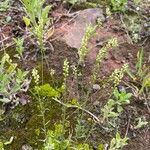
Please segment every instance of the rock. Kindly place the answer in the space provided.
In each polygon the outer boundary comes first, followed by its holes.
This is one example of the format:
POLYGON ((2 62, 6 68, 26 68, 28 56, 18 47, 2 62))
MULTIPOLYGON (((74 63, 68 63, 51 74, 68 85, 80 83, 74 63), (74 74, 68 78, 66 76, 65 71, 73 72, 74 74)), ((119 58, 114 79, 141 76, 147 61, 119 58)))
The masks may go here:
MULTIPOLYGON (((93 105, 95 106, 99 106, 100 104, 100 102, 96 100, 97 101, 94 101, 93 105)), ((98 111, 98 113, 99 113, 99 112, 98 111)))
POLYGON ((100 90, 100 86, 98 84, 94 84, 93 87, 94 92, 95 91, 100 90))
POLYGON ((23 144, 21 149, 24 150, 33 150, 33 148, 29 145, 25 144, 24 146, 23 144))
POLYGON ((82 11, 80 11, 77 15, 77 16, 74 21, 75 21, 73 25, 69 31, 64 35, 64 39, 66 42, 66 44, 73 48, 75 48, 79 49, 81 45, 81 42, 86 30, 87 26, 92 25, 96 25, 97 18, 98 19, 100 19, 103 23, 105 20, 105 18, 103 14, 103 10, 100 8, 89 8, 91 9, 86 9, 82 11))
POLYGON ((126 92, 126 90, 124 86, 120 85, 117 86, 119 87, 117 87, 119 92, 122 93, 122 92, 126 92))

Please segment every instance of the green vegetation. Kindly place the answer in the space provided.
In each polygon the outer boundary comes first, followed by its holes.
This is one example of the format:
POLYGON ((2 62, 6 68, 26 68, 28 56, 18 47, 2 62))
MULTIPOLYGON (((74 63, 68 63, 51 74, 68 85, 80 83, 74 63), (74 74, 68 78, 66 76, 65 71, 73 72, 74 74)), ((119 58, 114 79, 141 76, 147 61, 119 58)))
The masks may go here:
MULTIPOLYGON (((145 55, 143 46, 140 51, 132 53, 138 58, 135 63, 133 55, 130 59, 125 55, 130 55, 130 53, 121 52, 124 41, 119 36, 126 33, 128 37, 131 37, 131 41, 137 42, 142 39, 139 32, 137 36, 138 29, 142 27, 130 22, 133 26, 127 28, 123 17, 128 15, 129 5, 127 0, 107 0, 103 1, 73 0, 66 0, 67 6, 60 2, 62 8, 54 8, 59 4, 42 0, 21 0, 22 11, 26 16, 21 15, 24 26, 19 27, 19 32, 23 32, 23 36, 14 34, 9 40, 14 42, 10 50, 6 48, 9 41, 5 40, 5 36, 9 35, 9 33, 2 33, 0 29, 0 39, 2 44, 1 53, 2 55, 0 63, 0 128, 7 129, 9 133, 2 133, 0 137, 0 150, 14 149, 23 149, 21 144, 16 148, 17 140, 22 144, 27 144, 34 149, 45 150, 107 150, 122 150, 128 143, 129 139, 128 135, 132 130, 132 134, 145 127, 149 124, 148 115, 149 111, 150 77, 149 59, 145 55), (100 7, 101 1, 105 8, 106 20, 104 24, 104 29, 102 29, 103 24, 98 19, 96 25, 91 24, 87 26, 82 40, 80 48, 75 50, 70 48, 65 49, 63 44, 58 44, 60 48, 57 50, 57 44, 54 41, 54 51, 51 51, 53 41, 57 40, 60 31, 53 36, 53 30, 55 26, 62 27, 64 16, 68 26, 73 22, 67 19, 73 14, 74 9, 80 9, 81 4, 88 6, 100 7), (113 31, 117 28, 112 28, 113 24, 113 16, 118 15, 119 21, 123 27, 117 34, 113 31), (66 11, 67 7, 71 8, 62 14, 58 11, 66 11), (46 41, 49 37, 53 38, 47 43, 46 41), (54 59, 50 60, 54 53, 55 55, 54 59), (91 51, 95 55, 89 56, 91 51), (126 60, 120 60, 123 56, 126 60), (110 33, 108 37, 104 34, 110 33), (70 55, 75 52, 75 55, 70 55), (24 136, 20 137, 21 133, 24 136), (100 43, 98 46, 97 41, 100 43)), ((0 2, 0 12, 7 12, 9 7, 9 1, 0 2)), ((59 29, 65 32, 71 28, 64 27, 59 29)), ((11 23, 7 26, 12 28, 11 23)), ((17 24, 12 20, 14 26, 17 24)), ((141 3, 136 2, 136 6, 141 3)), ((10 12, 11 16, 14 11, 10 12)))
POLYGON ((114 99, 109 99, 108 101, 102 110, 103 114, 103 118, 104 122, 106 120, 108 123, 113 121, 114 122, 121 113, 123 111, 123 107, 122 106, 130 103, 130 102, 129 98, 130 99, 132 95, 131 93, 126 93, 126 91, 123 91, 119 92, 116 88, 113 93, 114 99))
POLYGON ((89 40, 94 33, 94 32, 96 28, 97 27, 94 27, 90 25, 90 26, 87 27, 86 32, 82 40, 81 45, 81 46, 78 52, 80 60, 79 58, 79 62, 82 63, 83 63, 85 58, 89 52, 88 46, 87 45, 89 40))
POLYGON ((126 145, 128 144, 127 141, 130 140, 126 137, 122 139, 123 138, 121 138, 119 133, 117 133, 115 139, 114 137, 111 141, 109 150, 118 150, 122 148, 126 145))
POLYGON ((60 124, 56 124, 55 126, 55 130, 53 131, 49 130, 51 131, 48 131, 47 135, 47 139, 44 145, 43 150, 64 150, 68 149, 69 150, 69 149, 80 150, 92 150, 88 144, 76 144, 73 140, 72 142, 71 136, 70 134, 68 138, 65 138, 65 132, 66 132, 62 125, 60 124))
POLYGON ((27 17, 24 16, 23 19, 27 27, 31 26, 31 32, 34 34, 38 41, 39 47, 40 45, 40 50, 43 51, 44 51, 44 35, 46 31, 45 28, 47 28, 49 26, 50 20, 48 17, 49 10, 51 9, 51 6, 47 6, 44 8, 43 9, 43 5, 45 1, 46 0, 31 0, 33 1, 27 0, 22 0, 22 2, 24 6, 25 11, 27 15, 27 17))
POLYGON ((1 1, 0 4, 0 12, 6 11, 9 7, 10 5, 9 6, 10 0, 3 0, 5 1, 1 1))
MULTIPOLYGON (((108 49, 117 47, 118 45, 117 39, 115 38, 111 38, 113 39, 108 40, 107 44, 99 50, 99 52, 96 57, 96 61, 93 71, 93 76, 94 82, 97 78, 97 75, 100 69, 101 65, 102 62, 107 55, 108 53, 108 49)), ((114 78, 112 77, 111 77, 112 79, 114 78)))
POLYGON ((135 120, 137 120, 137 124, 134 128, 136 129, 141 128, 148 124, 148 123, 144 117, 140 118, 142 117, 140 117, 135 120))
POLYGON ((30 81, 27 77, 28 71, 22 71, 22 70, 18 68, 16 63, 12 63, 12 61, 7 53, 6 52, 1 60, 0 69, 0 92, 2 96, 1 95, 0 101, 4 103, 7 103, 13 101, 18 101, 15 96, 18 93, 22 91, 25 91, 25 93, 28 89, 30 81))
POLYGON ((110 0, 111 6, 113 11, 125 11, 125 6, 127 5, 127 1, 129 0, 118 0, 120 1, 116 0, 110 0))
POLYGON ((35 85, 34 91, 35 89, 35 93, 39 94, 39 96, 43 96, 44 98, 44 96, 51 97, 60 97, 60 94, 59 89, 56 90, 49 85, 50 84, 44 84, 46 85, 36 86, 35 85))
POLYGON ((23 45, 24 39, 18 38, 19 39, 14 39, 14 40, 16 44, 16 52, 20 55, 16 55, 17 57, 21 57, 23 59, 24 46, 23 45))
POLYGON ((136 69, 134 73, 131 72, 131 70, 128 70, 128 73, 131 78, 135 81, 135 85, 138 81, 138 83, 140 87, 137 87, 136 85, 132 88, 135 88, 135 95, 137 95, 137 96, 144 92, 144 89, 146 89, 150 87, 150 71, 149 73, 150 68, 149 66, 145 66, 143 60, 144 52, 142 48, 137 54, 137 58, 136 69))

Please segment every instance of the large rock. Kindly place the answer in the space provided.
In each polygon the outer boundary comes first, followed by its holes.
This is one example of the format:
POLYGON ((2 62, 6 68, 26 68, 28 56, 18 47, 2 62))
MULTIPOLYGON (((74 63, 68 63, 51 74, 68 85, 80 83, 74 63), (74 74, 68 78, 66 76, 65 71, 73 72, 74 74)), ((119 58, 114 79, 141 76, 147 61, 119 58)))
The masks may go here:
POLYGON ((80 11, 74 21, 74 23, 71 28, 67 33, 67 34, 64 35, 64 40, 66 41, 67 45, 71 46, 70 47, 79 49, 81 45, 81 42, 85 32, 87 26, 92 25, 96 25, 97 18, 98 19, 100 19, 103 23, 105 20, 105 18, 103 14, 103 10, 100 8, 92 8, 90 9, 86 9, 82 11, 80 11))

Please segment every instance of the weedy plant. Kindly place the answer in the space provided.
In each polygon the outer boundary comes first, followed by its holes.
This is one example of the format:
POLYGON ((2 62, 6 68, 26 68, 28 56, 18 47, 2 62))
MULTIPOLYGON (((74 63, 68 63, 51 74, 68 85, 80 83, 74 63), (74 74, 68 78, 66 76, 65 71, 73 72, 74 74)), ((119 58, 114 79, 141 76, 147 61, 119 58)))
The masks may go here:
POLYGON ((24 39, 22 38, 17 38, 19 39, 14 39, 16 46, 16 50, 19 55, 14 55, 19 58, 21 57, 23 60, 24 45, 23 47, 24 39))
POLYGON ((99 50, 99 52, 96 57, 96 60, 93 72, 93 80, 95 81, 97 78, 97 76, 99 72, 101 66, 100 66, 102 62, 107 55, 109 49, 112 48, 119 46, 118 45, 117 39, 115 38, 111 38, 113 39, 108 40, 107 44, 99 50))
POLYGON ((69 138, 71 137, 69 137, 65 139, 64 134, 65 136, 65 131, 63 127, 64 126, 60 124, 56 124, 55 126, 55 130, 54 131, 50 130, 47 132, 47 139, 44 144, 43 149, 44 150, 61 150, 59 149, 63 150, 67 149, 69 147, 71 139, 69 138))
POLYGON ((28 71, 22 71, 22 70, 18 68, 16 63, 12 63, 12 60, 11 60, 9 55, 5 53, 2 59, 1 58, 0 71, 0 92, 1 96, 0 101, 4 103, 7 103, 13 100, 15 100, 16 96, 15 95, 20 92, 23 91, 25 91, 26 92, 29 86, 30 82, 30 81, 27 77, 28 71))
POLYGON ((39 85, 40 79, 40 77, 38 73, 38 70, 34 68, 32 71, 32 76, 36 85, 39 85))
POLYGON ((148 123, 144 117, 140 117, 136 119, 137 123, 137 124, 134 128, 134 129, 138 129, 143 127, 148 124, 148 123))
POLYGON ((137 57, 137 62, 136 66, 137 74, 137 79, 139 76, 139 78, 141 82, 141 88, 139 92, 139 94, 143 92, 144 88, 148 87, 146 88, 150 87, 150 68, 144 65, 144 60, 143 62, 144 57, 144 53, 143 48, 142 50, 138 52, 137 57))
POLYGON ((83 63, 85 58, 87 55, 89 51, 88 46, 89 45, 87 45, 90 38, 91 38, 95 31, 96 27, 96 26, 89 25, 86 30, 84 37, 83 37, 81 42, 81 46, 78 52, 79 56, 79 63, 83 63))
MULTIPOLYGON (((81 46, 78 52, 79 56, 79 61, 77 65, 78 66, 72 66, 72 68, 71 67, 69 62, 68 59, 65 59, 63 65, 63 77, 62 86, 59 88, 54 89, 49 83, 40 85, 39 82, 40 81, 38 73, 36 69, 33 69, 32 74, 34 81, 36 85, 34 89, 34 93, 37 97, 39 105, 40 113, 42 117, 43 123, 43 129, 45 137, 43 149, 47 150, 48 149, 63 149, 61 150, 70 149, 80 150, 78 149, 85 150, 91 150, 92 148, 87 144, 79 144, 75 142, 79 139, 84 138, 89 138, 85 136, 91 133, 88 132, 90 132, 86 125, 81 122, 80 122, 85 115, 81 115, 82 114, 84 113, 91 117, 96 123, 100 123, 100 122, 99 118, 85 108, 88 101, 91 97, 90 98, 91 88, 90 90, 85 92, 84 89, 80 88, 80 93, 83 94, 80 98, 76 98, 71 99, 68 97, 70 90, 68 87, 70 87, 67 82, 70 76, 70 72, 68 72, 72 69, 73 73, 74 77, 73 77, 77 82, 78 85, 78 79, 83 77, 81 73, 83 68, 79 66, 84 63, 86 57, 89 52, 88 46, 88 42, 91 37, 94 33, 97 26, 93 27, 92 25, 88 26, 84 36, 81 43, 81 46), (46 108, 44 108, 43 96, 45 98, 50 98, 61 105, 62 111, 62 118, 59 124, 55 126, 55 130, 51 131, 53 130, 48 131, 46 127, 47 123, 45 117, 45 112, 46 108), (72 109, 70 108, 76 109, 76 111, 81 113, 79 117, 77 113, 77 118, 76 116, 77 122, 77 123, 74 128, 71 134, 69 131, 66 131, 67 117, 67 112, 68 108, 72 109), (69 135, 67 138, 67 134, 69 135)), ((110 110, 112 109, 112 112, 117 113, 119 113, 123 110, 122 106, 129 103, 128 97, 129 98, 129 94, 125 93, 119 93, 119 91, 114 91, 114 99, 109 100, 114 103, 111 107, 110 110)), ((118 45, 117 41, 118 40, 114 38, 110 40, 109 40, 107 44, 101 50, 98 55, 96 59, 96 64, 94 68, 99 69, 101 63, 104 58, 107 54, 107 49, 116 47, 118 45)), ((119 69, 114 71, 109 80, 110 81, 114 81, 114 87, 116 87, 120 82, 127 68, 127 64, 126 64, 119 70, 119 69)), ((105 116, 104 120, 110 116, 106 115, 105 116)), ((118 114, 118 115, 116 117, 120 115, 118 114)))
POLYGON ((112 4, 111 5, 113 11, 118 11, 122 12, 125 11, 125 7, 127 4, 128 0, 110 0, 108 1, 112 4))
MULTIPOLYGON (((58 150, 63 149, 61 150, 69 149, 73 149, 80 150, 78 149, 85 150, 91 150, 90 146, 87 144, 79 144, 74 141, 71 137, 72 137, 72 133, 68 133, 68 131, 66 131, 66 112, 67 108, 74 108, 79 109, 83 111, 92 115, 91 113, 86 110, 82 108, 78 102, 75 102, 71 104, 67 102, 67 101, 63 99, 62 101, 59 100, 61 95, 60 93, 64 93, 64 85, 66 88, 66 81, 69 74, 69 63, 67 59, 64 61, 63 70, 63 74, 64 78, 63 83, 63 88, 61 87, 58 89, 54 89, 54 88, 50 86, 50 84, 39 85, 39 78, 38 71, 35 69, 33 69, 32 74, 34 81, 34 82, 38 85, 34 87, 34 94, 38 95, 35 97, 37 98, 40 112, 40 116, 42 117, 43 123, 43 127, 42 131, 44 132, 45 138, 43 141, 44 142, 43 149, 44 150, 58 150), (45 115, 46 108, 44 107, 43 102, 43 97, 51 98, 58 103, 60 103, 62 106, 62 114, 63 112, 61 123, 55 125, 55 129, 54 131, 50 130, 47 130, 46 125, 47 127, 48 122, 46 122, 45 115), (69 134, 68 138, 66 138, 66 135, 69 134)), ((78 123, 75 129, 75 137, 81 138, 86 137, 87 129, 78 122, 78 123), (81 132, 82 130, 82 134, 81 132)), ((65 97, 67 95, 64 95, 64 99, 65 97)))
POLYGON ((131 93, 126 93, 126 91, 123 91, 119 92, 118 89, 115 89, 113 93, 114 98, 113 99, 109 99, 108 101, 102 110, 103 116, 103 123, 106 120, 109 124, 110 122, 112 126, 112 120, 114 123, 123 110, 123 106, 130 103, 130 99, 132 95, 131 93))
POLYGON ((136 68, 135 72, 133 72, 130 70, 128 70, 128 73, 131 78, 132 78, 135 83, 135 85, 133 86, 131 85, 132 88, 134 88, 135 92, 134 91, 135 96, 137 96, 143 93, 144 91, 144 89, 146 89, 150 87, 150 67, 145 65, 143 60, 144 58, 144 52, 142 48, 138 53, 137 55, 137 59, 136 68), (137 86, 138 84, 139 86, 139 87, 137 86))
POLYGON ((134 16, 133 15, 125 14, 123 15, 125 16, 121 16, 121 19, 123 27, 125 28, 127 33, 128 33, 129 38, 131 42, 132 43, 136 43, 141 40, 141 36, 140 34, 142 30, 142 25, 141 27, 142 22, 142 18, 140 18, 139 14, 134 16))
POLYGON ((65 136, 65 131, 62 124, 59 124, 55 125, 55 129, 54 131, 50 130, 47 129, 47 125, 49 124, 49 120, 48 122, 45 117, 46 115, 46 111, 50 111, 49 110, 47 107, 46 109, 44 104, 45 98, 59 98, 61 95, 61 88, 57 89, 54 89, 51 85, 47 83, 47 84, 40 85, 40 77, 37 69, 34 68, 32 71, 32 76, 34 80, 35 86, 33 89, 32 94, 34 95, 38 102, 38 107, 37 105, 40 114, 38 115, 41 117, 42 121, 42 125, 43 125, 42 129, 42 133, 44 134, 43 144, 44 142, 42 149, 45 150, 61 150, 59 149, 65 150, 65 149, 68 144, 68 139, 65 139, 64 134, 65 136))
POLYGON ((25 9, 25 11, 27 15, 27 17, 23 17, 23 19, 27 27, 31 26, 31 32, 34 34, 38 41, 41 51, 44 51, 44 37, 46 30, 46 29, 49 25, 51 19, 49 18, 48 17, 49 9, 50 11, 51 7, 50 5, 45 7, 43 7, 43 6, 45 2, 45 0, 21 0, 21 2, 22 2, 25 9))
POLYGON ((111 141, 110 146, 108 150, 119 150, 123 148, 123 147, 129 143, 126 142, 130 139, 126 137, 122 138, 121 137, 119 133, 117 133, 115 139, 114 137, 111 141))
MULTIPOLYGON (((30 92, 34 95, 38 102, 38 107, 37 105, 40 115, 39 115, 42 119, 42 124, 43 126, 42 131, 45 137, 44 141, 45 140, 46 142, 47 138, 47 132, 46 123, 47 123, 45 118, 45 114, 46 110, 44 106, 43 100, 48 93, 49 95, 49 91, 51 94, 51 90, 54 90, 52 89, 51 89, 50 85, 46 84, 48 85, 41 85, 41 86, 39 85, 40 81, 40 77, 37 69, 34 68, 32 71, 32 75, 35 85, 34 89, 32 89, 34 90, 30 92)), ((53 91, 52 92, 53 94, 53 91)))
POLYGON ((127 63, 125 64, 119 69, 115 69, 109 77, 108 81, 109 79, 109 82, 113 82, 115 88, 116 87, 117 87, 121 81, 124 76, 124 75, 128 70, 129 67, 127 63))
MULTIPOLYGON (((89 146, 89 145, 85 143, 79 144, 73 141, 71 137, 72 135, 70 134, 66 139, 66 130, 64 129, 62 124, 55 124, 55 129, 54 131, 50 130, 48 131, 47 136, 48 137, 43 146, 42 150, 67 150, 65 149, 70 150, 93 150, 93 148, 89 146)), ((98 148, 98 150, 103 150, 99 148, 98 148)))
POLYGON ((9 7, 10 5, 9 6, 10 0, 3 0, 5 1, 1 1, 0 4, 0 12, 6 11, 9 7))
POLYGON ((82 137, 82 139, 87 137, 89 130, 87 126, 85 126, 85 124, 83 120, 79 120, 78 118, 77 123, 75 129, 75 137, 79 139, 81 139, 82 137))
POLYGON ((67 59, 65 59, 63 65, 63 85, 65 89, 66 87, 67 78, 69 75, 69 63, 67 59))

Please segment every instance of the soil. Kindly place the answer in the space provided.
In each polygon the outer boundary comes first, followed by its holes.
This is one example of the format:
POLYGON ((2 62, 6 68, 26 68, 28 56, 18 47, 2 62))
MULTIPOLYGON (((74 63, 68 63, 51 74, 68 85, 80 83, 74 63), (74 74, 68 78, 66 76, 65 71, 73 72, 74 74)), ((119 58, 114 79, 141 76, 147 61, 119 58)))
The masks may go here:
MULTIPOLYGON (((113 49, 109 49, 108 55, 102 63, 102 66, 98 75, 97 83, 101 82, 101 79, 109 76, 114 69, 119 68, 125 63, 129 63, 130 68, 134 71, 137 60, 137 53, 143 47, 145 56, 144 58, 146 66, 150 66, 150 52, 149 48, 150 44, 148 38, 143 45, 144 40, 134 44, 129 43, 128 36, 125 31, 121 26, 121 22, 117 14, 112 16, 114 17, 109 18, 103 23, 103 27, 97 27, 95 35, 90 39, 88 47, 89 47, 90 51, 85 61, 85 65, 80 67, 83 69, 83 79, 80 81, 83 89, 84 88, 92 89, 89 85, 96 56, 100 49, 104 46, 108 39, 115 37, 118 39, 119 46, 113 49)), ((0 15, 0 19, 6 23, 0 23, 0 40, 1 56, 5 50, 12 57, 13 61, 18 62, 19 66, 26 70, 30 70, 36 67, 40 71, 42 70, 41 61, 41 55, 37 46, 36 40, 28 35, 26 28, 21 18, 25 15, 22 9, 16 9, 16 6, 20 8, 20 3, 16 2, 12 5, 13 7, 0 15), (23 37, 25 38, 25 47, 24 58, 23 60, 19 60, 13 57, 15 50, 15 45, 12 38, 23 37), (11 21, 7 23, 5 20, 7 16, 11 16, 11 21)), ((59 87, 63 79, 62 74, 63 62, 66 57, 71 65, 69 66, 77 65, 79 57, 77 48, 71 47, 65 42, 64 38, 71 29, 75 21, 72 17, 65 15, 68 13, 68 9, 58 1, 55 5, 54 9, 50 15, 54 18, 54 31, 53 35, 47 38, 46 47, 44 67, 44 82, 52 84, 55 87, 59 87), (54 69, 56 73, 53 79, 50 76, 50 69, 54 69)), ((0 121, 0 133, 1 131, 0 139, 7 140, 13 135, 14 139, 10 145, 6 146, 6 149, 13 150, 20 150, 24 144, 28 144, 35 148, 39 148, 37 141, 44 136, 42 134, 38 135, 39 130, 42 128, 41 117, 38 116, 39 112, 37 105, 38 102, 34 99, 31 93, 19 93, 26 101, 25 105, 21 104, 13 109, 8 106, 3 120, 0 121)), ((124 112, 120 117, 121 122, 119 122, 120 125, 119 130, 122 136, 127 135, 130 139, 128 145, 123 148, 123 150, 150 150, 150 127, 147 125, 140 129, 134 129, 135 119, 139 117, 145 117, 147 121, 150 121, 150 113, 149 104, 145 105, 145 97, 134 97, 129 105, 124 108, 124 112)), ((96 115, 99 115, 99 109, 105 105, 111 91, 111 87, 107 87, 96 92, 91 90, 91 97, 86 108, 96 115)), ((97 125, 97 127, 89 137, 88 142, 92 144, 95 148, 99 143, 108 144, 114 135, 114 132, 105 132, 101 125, 97 125)), ((51 110, 46 115, 46 119, 50 121, 49 129, 53 129, 55 123, 58 122, 61 117, 61 106, 50 101, 45 101, 45 107, 51 110)), ((77 98, 81 96, 81 94, 76 84, 76 81, 70 78, 68 82, 70 91, 69 99, 77 98)), ((121 85, 127 88, 127 84, 132 85, 133 82, 126 74, 121 85)), ((150 102, 150 95, 147 95, 146 99, 150 102)), ((132 88, 128 90, 132 93, 132 88)), ((72 13, 77 10, 71 10, 72 13)), ((74 125, 74 121, 72 121, 72 126, 74 125)), ((47 4, 53 1, 48 1, 47 4)), ((31 84, 31 89, 34 87, 31 84)))

